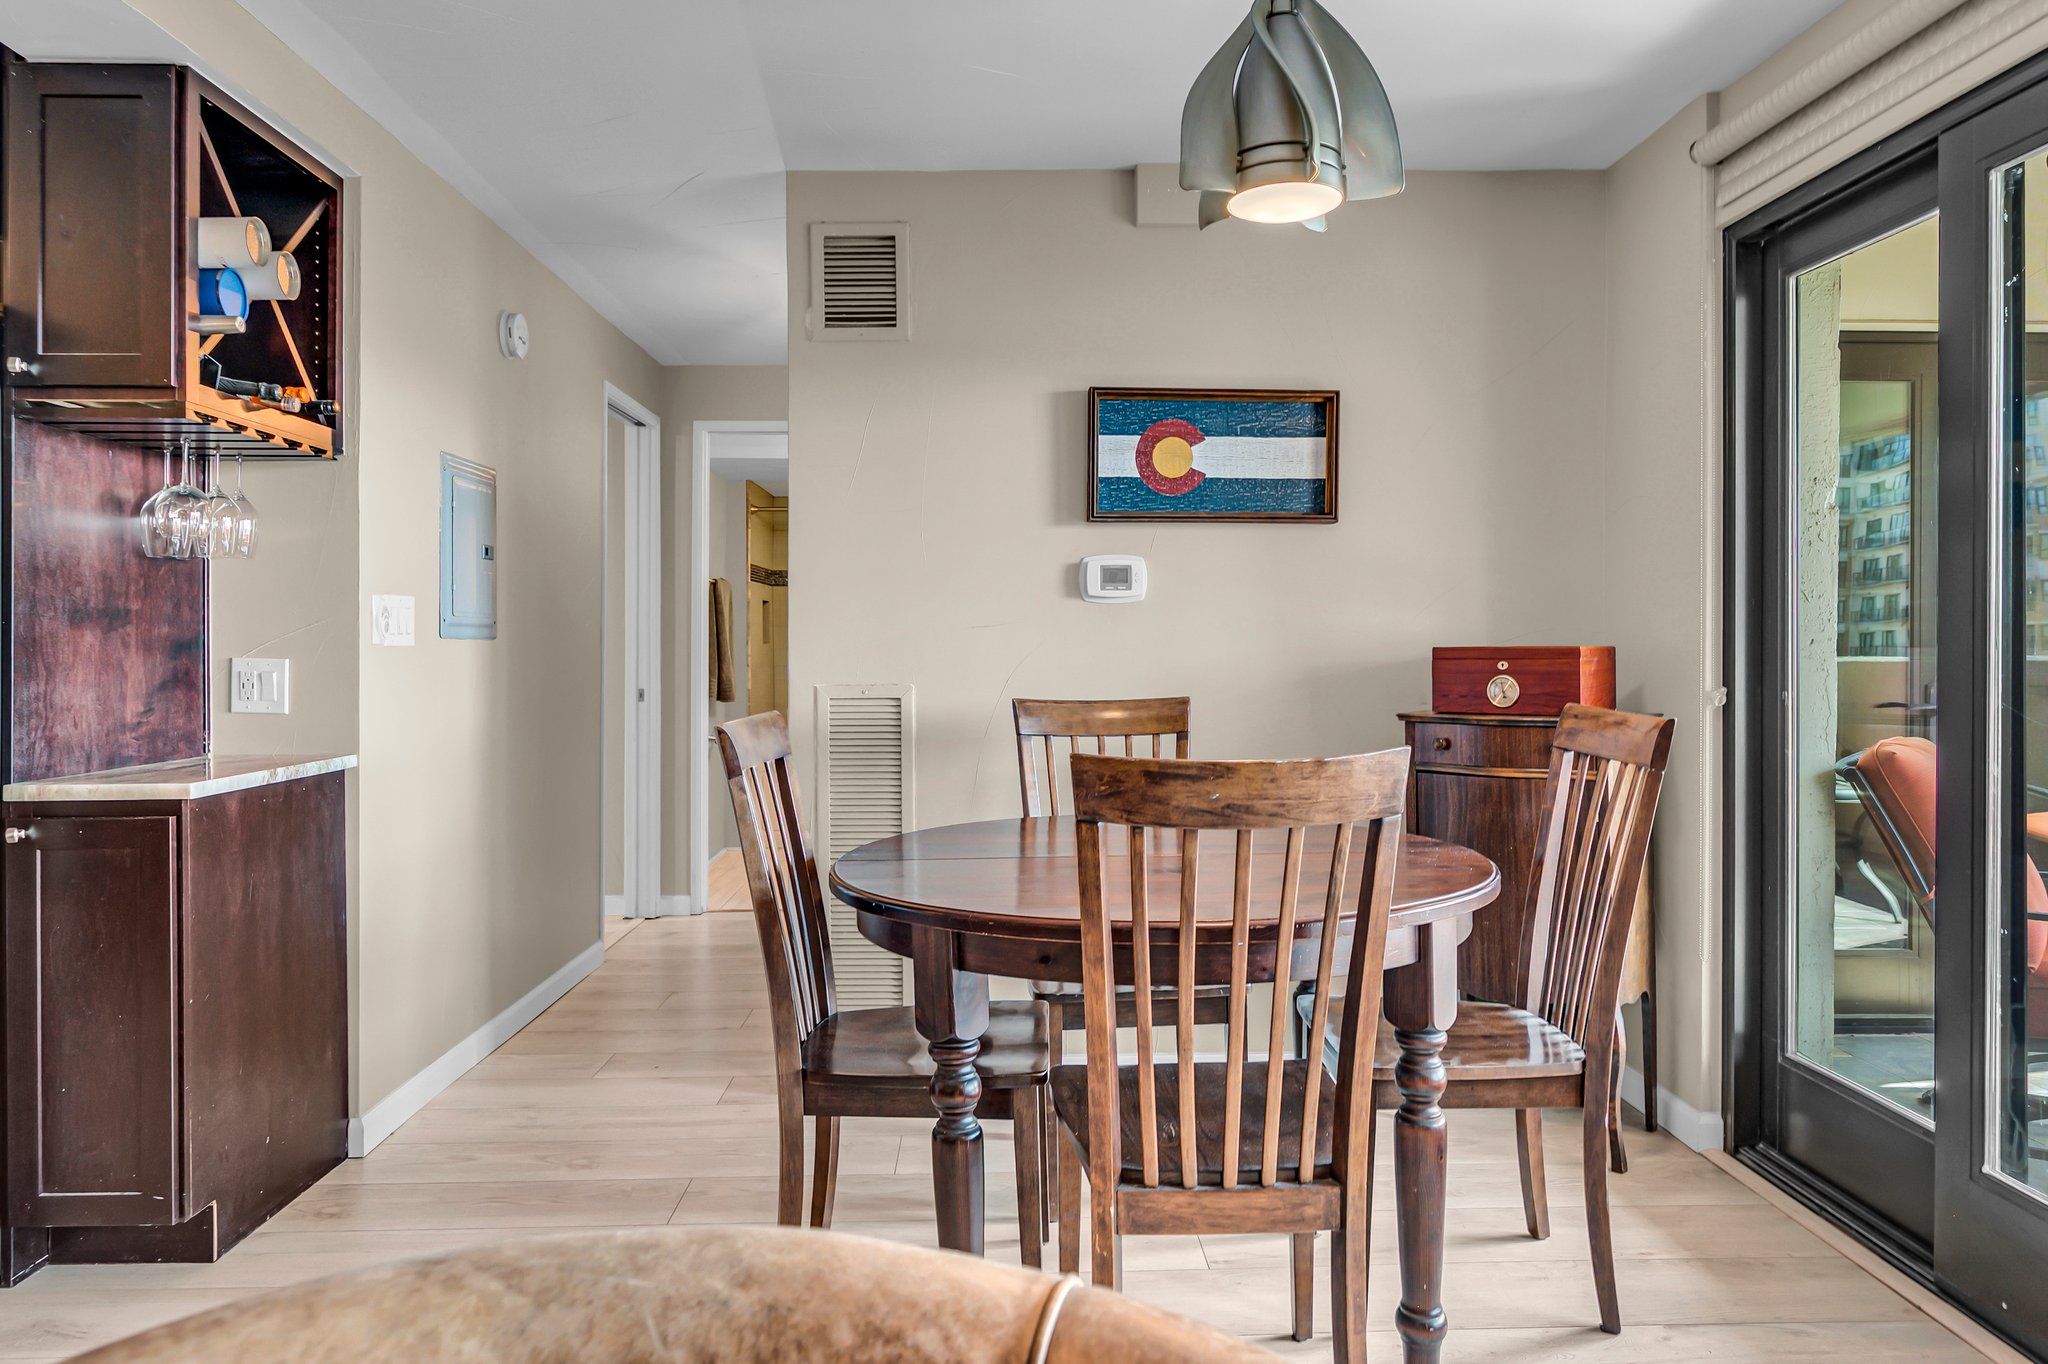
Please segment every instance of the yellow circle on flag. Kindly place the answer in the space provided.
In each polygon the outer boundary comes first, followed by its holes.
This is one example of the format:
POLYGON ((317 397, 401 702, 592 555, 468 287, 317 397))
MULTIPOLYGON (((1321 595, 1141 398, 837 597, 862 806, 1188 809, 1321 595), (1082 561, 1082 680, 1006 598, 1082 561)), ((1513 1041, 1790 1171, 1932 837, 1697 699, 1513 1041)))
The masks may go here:
POLYGON ((1151 453, 1153 465, 1159 474, 1169 479, 1181 477, 1192 468, 1194 460, 1194 450, 1187 440, 1176 436, 1169 436, 1157 442, 1151 453))

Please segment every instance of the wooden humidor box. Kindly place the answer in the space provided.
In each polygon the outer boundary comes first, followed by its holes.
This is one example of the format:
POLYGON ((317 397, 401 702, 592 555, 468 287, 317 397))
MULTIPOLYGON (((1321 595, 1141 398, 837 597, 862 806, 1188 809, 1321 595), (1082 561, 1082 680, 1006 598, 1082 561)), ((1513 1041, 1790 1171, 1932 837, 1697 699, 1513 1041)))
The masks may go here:
POLYGON ((1567 704, 1575 703, 1611 709, 1615 703, 1614 649, 1609 646, 1523 646, 1515 647, 1437 647, 1432 652, 1431 709, 1442 714, 1530 716, 1557 716, 1567 704))

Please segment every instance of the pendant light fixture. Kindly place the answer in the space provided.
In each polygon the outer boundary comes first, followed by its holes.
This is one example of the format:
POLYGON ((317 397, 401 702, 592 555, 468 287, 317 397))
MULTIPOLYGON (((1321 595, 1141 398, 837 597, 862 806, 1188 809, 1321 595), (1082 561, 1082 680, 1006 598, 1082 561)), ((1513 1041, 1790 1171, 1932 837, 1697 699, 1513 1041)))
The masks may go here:
POLYGON ((1230 216, 1261 223, 1300 223, 1318 232, 1326 229, 1325 214, 1346 201, 1398 194, 1406 182, 1393 112, 1376 72, 1358 45, 1317 0, 1254 0, 1250 13, 1193 83, 1182 114, 1180 185, 1201 192, 1199 219, 1202 228, 1230 216))

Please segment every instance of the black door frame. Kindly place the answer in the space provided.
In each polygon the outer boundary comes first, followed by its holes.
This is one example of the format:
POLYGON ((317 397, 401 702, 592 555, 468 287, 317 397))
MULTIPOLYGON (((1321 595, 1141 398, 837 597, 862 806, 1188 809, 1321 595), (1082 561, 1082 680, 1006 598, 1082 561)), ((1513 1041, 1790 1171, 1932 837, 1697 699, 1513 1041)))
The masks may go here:
POLYGON ((1761 784, 1784 749, 1784 709, 1768 682, 1781 674, 1782 607, 1777 586, 1761 578, 1772 531, 1763 518, 1766 439, 1782 400, 1783 368, 1765 364, 1776 352, 1767 252, 1772 238, 1941 149, 1939 202, 1943 211, 1941 308, 1944 319, 1981 317, 1988 292, 1988 167, 2000 163, 1995 137, 1980 128, 1962 142, 1962 126, 2012 101, 2017 156, 2048 139, 2048 53, 2028 60, 1729 226, 1723 233, 1724 517, 1723 640, 1729 699, 1723 733, 1724 1093, 1727 1150, 1912 1277, 2024 1349, 2048 1346, 2039 1286, 2040 1254, 2014 1255, 2013 1245, 2041 1237, 2041 1210, 1984 1173, 1987 1075, 1973 1025, 1987 1015, 1985 882, 1989 871, 1990 793, 1969 759, 1987 742, 1986 651, 1991 629, 1987 598, 1991 543, 1982 517, 1985 459, 1986 327, 1943 325, 1940 344, 1944 394, 1971 397, 1945 403, 1941 419, 1941 589, 1945 603, 1939 676, 1945 717, 1939 782, 1970 793, 1963 819, 1944 818, 1938 837, 1944 901, 1970 911, 1940 915, 1936 967, 1938 1072, 1967 1078, 1969 1093, 1945 1105, 1935 1141, 1935 1248, 1780 1154, 1771 1146, 1767 1020, 1773 984, 1764 977, 1764 896, 1776 892, 1785 831, 1767 826, 1768 792, 1761 784), (1740 379, 1760 372, 1760 392, 1748 391, 1740 379))

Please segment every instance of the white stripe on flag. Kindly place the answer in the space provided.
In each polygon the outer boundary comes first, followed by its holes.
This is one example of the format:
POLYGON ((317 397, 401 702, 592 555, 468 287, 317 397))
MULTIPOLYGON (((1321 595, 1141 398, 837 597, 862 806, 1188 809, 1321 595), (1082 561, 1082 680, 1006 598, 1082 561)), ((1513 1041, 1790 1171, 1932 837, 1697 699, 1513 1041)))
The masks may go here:
MULTIPOLYGON (((1284 438, 1211 436, 1194 448, 1194 467, 1212 477, 1247 479, 1319 479, 1325 477, 1325 440, 1318 437, 1284 438)), ((1137 436, 1104 435, 1098 438, 1098 476, 1132 478, 1138 477, 1136 462, 1137 436)))

